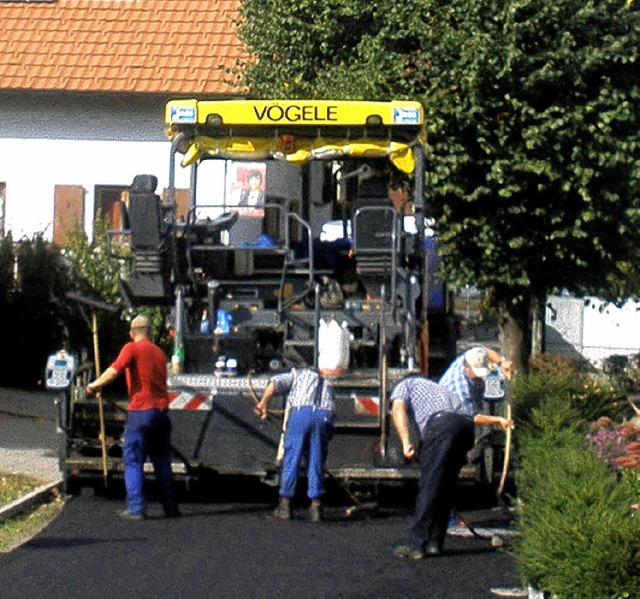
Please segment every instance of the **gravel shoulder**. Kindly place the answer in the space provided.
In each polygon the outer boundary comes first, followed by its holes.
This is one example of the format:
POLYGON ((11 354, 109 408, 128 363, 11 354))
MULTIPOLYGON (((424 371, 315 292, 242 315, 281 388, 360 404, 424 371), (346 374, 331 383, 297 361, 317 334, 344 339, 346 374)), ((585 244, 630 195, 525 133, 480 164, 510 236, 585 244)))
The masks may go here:
POLYGON ((4 472, 25 474, 45 483, 59 480, 60 476, 58 465, 56 428, 55 419, 55 395, 40 391, 34 391, 0 388, 0 470, 4 472))
POLYGON ((46 451, 38 450, 11 450, 0 447, 0 471, 9 473, 24 474, 44 483, 58 481, 60 477, 57 457, 51 457, 46 451))

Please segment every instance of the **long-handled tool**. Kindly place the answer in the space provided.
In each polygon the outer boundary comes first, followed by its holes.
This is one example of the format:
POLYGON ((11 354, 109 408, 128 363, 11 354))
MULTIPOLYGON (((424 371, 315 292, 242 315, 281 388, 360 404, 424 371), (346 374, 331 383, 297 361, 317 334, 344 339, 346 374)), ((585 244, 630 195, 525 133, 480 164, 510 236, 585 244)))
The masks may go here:
POLYGON ((380 458, 385 459, 387 444, 387 430, 388 424, 387 419, 388 409, 387 386, 387 370, 388 366, 387 353, 386 314, 385 316, 385 288, 383 284, 381 288, 379 333, 380 355, 379 362, 380 380, 379 419, 380 432, 379 443, 380 458))
MULTIPOLYGON (((106 434, 104 411, 104 405, 101 392, 98 389, 96 396, 98 402, 99 420, 99 438, 101 446, 102 467, 103 477, 105 488, 108 488, 108 470, 107 457, 106 434)), ((94 352, 95 373, 96 379, 100 376, 101 372, 100 364, 99 347, 96 311, 92 311, 92 329, 94 352)))
MULTIPOLYGON (((505 448, 503 466, 500 480, 497 492, 497 497, 503 509, 505 506, 503 495, 510 463, 512 446, 513 445, 512 432, 511 426, 506 430, 505 437, 505 448)), ((508 421, 512 421, 512 405, 511 390, 513 382, 513 375, 506 388, 506 411, 505 416, 508 421)))

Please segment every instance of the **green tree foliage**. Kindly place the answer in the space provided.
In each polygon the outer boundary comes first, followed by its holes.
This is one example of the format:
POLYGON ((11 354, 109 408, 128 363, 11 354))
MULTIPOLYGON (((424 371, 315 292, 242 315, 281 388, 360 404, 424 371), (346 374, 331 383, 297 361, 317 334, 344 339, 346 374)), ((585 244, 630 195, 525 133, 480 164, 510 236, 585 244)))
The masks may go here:
POLYGON ((0 330, 2 330, 4 335, 8 334, 9 328, 12 318, 10 312, 10 308, 15 291, 15 287, 14 266, 15 262, 14 243, 10 233, 0 239, 0 330))
POLYGON ((104 218, 98 218, 95 223, 93 239, 89 242, 83 230, 78 229, 70 234, 68 245, 62 250, 70 265, 74 274, 75 282, 80 292, 89 296, 100 299, 116 308, 122 305, 118 281, 123 267, 122 262, 125 252, 116 246, 111 248, 108 238, 108 220, 104 218))
POLYGON ((92 334, 92 318, 95 311, 98 328, 98 342, 100 353, 100 369, 104 370, 115 356, 119 347, 126 341, 128 328, 124 320, 128 315, 119 290, 119 279, 124 267, 124 259, 127 252, 126 247, 111 245, 108 238, 108 219, 98 217, 95 222, 93 238, 88 240, 83 230, 79 229, 71 233, 67 246, 62 251, 69 265, 73 283, 73 289, 79 296, 91 300, 97 300, 109 306, 112 310, 96 309, 89 305, 73 301, 75 310, 81 315, 84 323, 83 346, 87 351, 90 360, 94 360, 94 352, 92 334))
MULTIPOLYGON (((14 273, 15 255, 14 248, 14 244, 11 233, 0 239, 0 325, 4 340, 5 348, 11 347, 13 336, 13 329, 12 324, 13 318, 11 313, 16 287, 14 273)), ((0 379, 5 385, 9 379, 8 373, 4 373, 0 369, 0 379)))
POLYGON ((639 67, 640 15, 637 1, 578 2, 574 0, 424 0, 364 2, 360 0, 299 0, 244 0, 240 32, 255 57, 246 66, 244 81, 256 97, 334 97, 348 99, 418 98, 425 105, 430 137, 427 192, 431 209, 438 218, 440 247, 448 280, 457 283, 472 283, 491 290, 500 312, 502 331, 515 346, 510 352, 521 365, 527 363, 527 337, 531 300, 558 286, 615 300, 637 291, 635 265, 640 217, 640 71, 639 67))
POLYGON ((14 266, 15 260, 13 236, 9 233, 8 235, 0 238, 0 305, 2 308, 0 312, 4 312, 4 309, 8 304, 15 290, 14 266))
POLYGON ((307 0, 291 3, 280 0, 243 0, 240 36, 248 43, 254 58, 243 66, 242 77, 256 97, 317 98, 332 98, 382 100, 396 97, 417 97, 416 83, 411 79, 412 72, 404 71, 420 58, 425 26, 423 15, 424 2, 417 0, 395 3, 385 0, 374 3, 361 0, 307 0))
MULTIPOLYGON (((101 370, 105 369, 116 356, 120 348, 128 339, 128 323, 137 312, 125 304, 120 288, 120 279, 127 276, 127 262, 130 252, 127 244, 117 243, 110 243, 108 232, 109 222, 107 218, 97 218, 94 228, 93 240, 89 241, 82 230, 78 230, 71 234, 69 244, 62 250, 70 266, 74 288, 83 297, 100 301, 110 306, 114 311, 96 310, 101 370)), ((149 307, 139 311, 150 317, 156 336, 155 340, 168 352, 170 344, 164 328, 165 314, 162 308, 149 307)), ((85 336, 85 343, 90 359, 94 360, 91 333, 92 308, 80 303, 75 308, 83 315, 85 336)))

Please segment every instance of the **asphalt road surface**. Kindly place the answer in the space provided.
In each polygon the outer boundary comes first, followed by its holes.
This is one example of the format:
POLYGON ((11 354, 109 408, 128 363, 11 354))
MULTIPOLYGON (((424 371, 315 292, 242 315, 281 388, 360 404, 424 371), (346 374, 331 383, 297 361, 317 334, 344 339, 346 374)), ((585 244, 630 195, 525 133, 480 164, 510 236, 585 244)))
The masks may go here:
POLYGON ((123 506, 121 499, 82 495, 69 501, 60 516, 34 539, 0 559, 1 597, 22 599, 44 596, 50 598, 90 597, 235 598, 366 598, 387 597, 472 598, 493 597, 491 587, 517 587, 514 563, 505 551, 493 548, 489 542, 472 538, 448 537, 443 556, 411 563, 393 556, 393 547, 404 539, 410 515, 402 508, 387 509, 365 518, 348 518, 340 506, 329 508, 326 521, 317 526, 306 522, 303 508, 291 522, 274 521, 269 517, 272 506, 264 503, 228 502, 192 502, 182 505, 182 519, 163 519, 158 504, 150 505, 150 518, 141 522, 121 521, 114 513, 123 506))
MULTIPOLYGON (((182 519, 162 519, 160 506, 152 501, 149 507, 150 518, 141 522, 121 521, 114 514, 124 506, 122 490, 115 484, 107 497, 86 491, 66 503, 61 515, 37 536, 9 554, 0 555, 0 598, 7 599, 98 597, 139 598, 335 598, 493 598, 492 587, 519 587, 515 563, 506 546, 496 550, 489 541, 466 536, 449 536, 442 556, 411 563, 393 555, 393 546, 404 541, 410 521, 412 496, 386 498, 377 512, 347 516, 348 497, 337 488, 330 496, 325 522, 317 526, 306 522, 304 507, 299 508, 293 521, 281 522, 269 518, 278 492, 225 479, 217 482, 209 496, 182 495, 182 519)), ((25 449, 52 456, 51 406, 48 400, 32 396, 37 405, 29 419, 5 418, 0 441, 0 453, 25 449)), ((506 515, 494 509, 479 509, 466 489, 463 515, 480 526, 505 526, 506 515)), ((8 405, 7 394, 2 390, 5 412, 8 405)), ((18 405, 26 407, 25 397, 18 405)))

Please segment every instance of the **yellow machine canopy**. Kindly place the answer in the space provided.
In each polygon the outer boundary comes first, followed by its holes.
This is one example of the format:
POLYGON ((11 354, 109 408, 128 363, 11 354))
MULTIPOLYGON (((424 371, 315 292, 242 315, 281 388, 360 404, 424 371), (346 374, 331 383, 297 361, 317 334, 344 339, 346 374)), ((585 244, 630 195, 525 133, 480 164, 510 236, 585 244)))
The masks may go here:
POLYGON ((230 159, 258 160, 272 158, 294 163, 302 163, 314 159, 330 159, 343 157, 364 158, 377 158, 387 156, 398 169, 406 173, 412 173, 415 167, 414 147, 425 143, 424 112, 419 102, 406 101, 374 102, 315 100, 240 100, 206 101, 186 99, 169 101, 165 110, 165 124, 169 139, 178 141, 179 149, 184 155, 182 165, 186 166, 207 157, 230 159))

